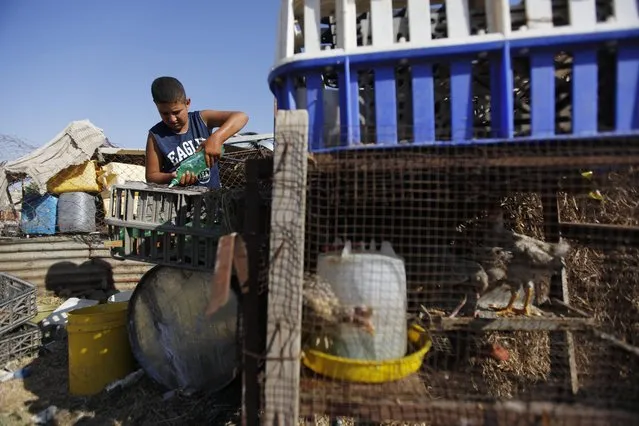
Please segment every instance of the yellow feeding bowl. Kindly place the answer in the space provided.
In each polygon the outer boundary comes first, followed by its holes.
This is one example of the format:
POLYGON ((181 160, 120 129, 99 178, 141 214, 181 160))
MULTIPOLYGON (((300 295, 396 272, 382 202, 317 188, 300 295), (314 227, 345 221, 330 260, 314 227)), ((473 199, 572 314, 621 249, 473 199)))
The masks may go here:
POLYGON ((331 355, 315 350, 304 351, 302 359, 304 365, 316 373, 338 380, 365 383, 381 383, 399 380, 414 373, 420 369, 425 355, 431 348, 432 342, 428 333, 421 327, 417 325, 411 325, 408 330, 408 339, 411 345, 416 349, 403 358, 378 361, 371 361, 355 360, 331 355))

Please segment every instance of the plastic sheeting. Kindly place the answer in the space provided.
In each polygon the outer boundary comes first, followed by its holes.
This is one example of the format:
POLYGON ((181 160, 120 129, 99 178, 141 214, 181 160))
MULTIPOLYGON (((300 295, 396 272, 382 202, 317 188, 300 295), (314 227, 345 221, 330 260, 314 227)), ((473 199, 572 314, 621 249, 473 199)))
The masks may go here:
POLYGON ((90 159, 98 148, 107 142, 103 130, 94 126, 89 120, 83 120, 72 122, 61 132, 48 143, 27 155, 5 164, 0 170, 0 209, 8 209, 11 205, 11 201, 8 195, 9 175, 15 175, 24 174, 30 177, 36 185, 41 195, 46 192, 46 184, 49 179, 68 167, 81 164, 90 159))

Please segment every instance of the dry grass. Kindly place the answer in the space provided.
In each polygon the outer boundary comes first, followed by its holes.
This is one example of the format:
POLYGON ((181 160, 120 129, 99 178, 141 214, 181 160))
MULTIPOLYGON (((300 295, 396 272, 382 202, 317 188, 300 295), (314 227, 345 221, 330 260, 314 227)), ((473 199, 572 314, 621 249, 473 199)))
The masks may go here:
POLYGON ((505 336, 499 333, 492 333, 485 338, 490 343, 500 343, 509 353, 509 359, 505 361, 499 361, 486 357, 478 358, 477 363, 483 379, 488 385, 488 396, 501 399, 508 399, 516 397, 526 390, 533 386, 546 382, 550 373, 550 341, 548 333, 542 332, 530 332, 518 331, 505 336))
MULTIPOLYGON (((572 242, 573 249, 566 262, 570 301, 572 305, 592 315, 602 329, 631 344, 639 345, 639 251, 631 249, 605 250, 588 247, 572 242)), ((488 385, 491 396, 509 398, 524 395, 535 397, 533 387, 547 380, 550 372, 550 345, 549 332, 518 332, 514 333, 493 333, 487 337, 489 342, 498 341, 510 351, 509 361, 499 362, 489 358, 483 358, 478 362, 482 375, 488 385)), ((577 366, 582 388, 582 396, 591 400, 611 404, 639 391, 639 360, 601 342, 591 335, 579 334, 575 339, 577 366), (615 389, 607 391, 609 382, 615 382, 615 389)), ((612 224, 631 226, 639 226, 639 171, 630 169, 625 173, 611 173, 602 176, 593 183, 605 197, 603 201, 594 200, 583 194, 560 194, 560 215, 563 222, 612 224)), ((536 194, 525 193, 512 195, 503 204, 513 230, 543 239, 543 219, 540 197, 536 194)))

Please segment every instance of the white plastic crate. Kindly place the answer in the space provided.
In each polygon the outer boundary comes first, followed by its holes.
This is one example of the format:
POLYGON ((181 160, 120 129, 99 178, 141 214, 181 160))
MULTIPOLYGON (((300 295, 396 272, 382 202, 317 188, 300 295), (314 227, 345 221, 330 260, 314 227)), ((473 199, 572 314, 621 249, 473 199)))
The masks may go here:
POLYGON ((311 150, 349 148, 366 144, 393 146, 404 141, 419 145, 445 141, 461 145, 483 141, 576 136, 625 136, 639 132, 639 14, 637 0, 533 0, 514 2, 507 0, 452 0, 427 2, 418 0, 282 0, 276 62, 269 79, 280 109, 308 109, 311 150))

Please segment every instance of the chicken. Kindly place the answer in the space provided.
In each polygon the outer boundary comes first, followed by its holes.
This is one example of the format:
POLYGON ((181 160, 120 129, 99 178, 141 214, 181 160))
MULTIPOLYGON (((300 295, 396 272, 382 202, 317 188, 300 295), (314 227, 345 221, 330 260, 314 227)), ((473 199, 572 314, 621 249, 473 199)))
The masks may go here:
POLYGON ((375 330, 371 319, 373 312, 370 307, 358 306, 351 307, 343 305, 333 291, 329 282, 314 274, 305 274, 303 282, 303 316, 302 320, 304 331, 309 335, 315 335, 334 336, 339 325, 350 324, 365 331, 370 334, 374 334, 375 330))
POLYGON ((490 239, 492 245, 507 254, 505 264, 505 275, 499 280, 509 286, 511 294, 508 304, 504 307, 490 306, 501 315, 531 315, 530 307, 532 300, 532 296, 535 285, 541 279, 560 269, 563 265, 562 260, 570 250, 570 246, 566 242, 552 243, 544 242, 528 236, 504 229, 503 213, 499 212, 491 214, 489 218, 493 223, 491 230, 490 239), (525 286, 525 297, 522 309, 515 309, 514 305, 519 289, 525 286))
POLYGON ((506 265, 512 258, 511 254, 498 247, 492 248, 479 248, 474 251, 473 260, 461 258, 450 258, 451 265, 454 271, 459 274, 463 274, 466 278, 460 285, 464 288, 464 296, 462 301, 453 311, 449 317, 454 318, 466 304, 470 296, 473 301, 474 307, 473 316, 477 317, 478 313, 477 304, 482 295, 502 284, 506 276, 506 265))

